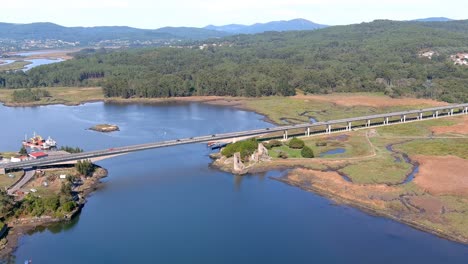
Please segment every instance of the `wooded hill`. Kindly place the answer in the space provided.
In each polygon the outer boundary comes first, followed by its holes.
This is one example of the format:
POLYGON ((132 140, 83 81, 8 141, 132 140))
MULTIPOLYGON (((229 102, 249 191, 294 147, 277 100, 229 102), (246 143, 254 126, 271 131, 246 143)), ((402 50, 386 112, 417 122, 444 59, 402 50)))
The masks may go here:
POLYGON ((156 97, 204 95, 260 96, 277 95, 293 95, 297 88, 309 93, 382 91, 392 96, 408 95, 438 99, 450 102, 468 102, 468 67, 456 65, 450 60, 450 55, 460 52, 468 52, 468 21, 430 22, 402 22, 382 21, 345 26, 336 26, 314 31, 272 32, 254 35, 240 35, 200 42, 184 48, 154 48, 113 52, 86 50, 77 54, 74 60, 34 68, 26 73, 21 72, 0 74, 0 87, 12 88, 27 87, 103 85, 106 96, 139 97, 156 97), (431 59, 419 56, 423 51, 436 51, 431 59), (197 46, 208 43, 203 50, 197 46))

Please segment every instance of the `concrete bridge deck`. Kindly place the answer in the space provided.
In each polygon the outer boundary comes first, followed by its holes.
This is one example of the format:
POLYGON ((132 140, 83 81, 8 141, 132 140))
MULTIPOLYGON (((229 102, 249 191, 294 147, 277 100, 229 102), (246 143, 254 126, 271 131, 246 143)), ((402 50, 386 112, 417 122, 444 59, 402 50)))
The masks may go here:
POLYGON ((282 126, 252 130, 219 134, 200 136, 163 141, 122 147, 118 147, 72 154, 55 157, 48 157, 42 159, 0 164, 0 173, 5 173, 5 170, 58 164, 73 161, 90 159, 91 160, 101 157, 108 157, 138 151, 187 144, 226 140, 271 134, 281 132, 283 133, 283 139, 288 139, 288 131, 293 130, 304 129, 304 135, 307 136, 323 134, 327 134, 338 131, 349 131, 353 128, 352 124, 356 122, 362 122, 354 127, 370 127, 384 125, 388 125, 413 121, 423 120, 431 118, 445 117, 462 114, 468 114, 468 103, 463 104, 451 105, 438 107, 381 114, 321 122, 282 126), (333 125, 345 124, 343 126, 333 128, 333 125), (310 131, 312 128, 320 130, 310 131))

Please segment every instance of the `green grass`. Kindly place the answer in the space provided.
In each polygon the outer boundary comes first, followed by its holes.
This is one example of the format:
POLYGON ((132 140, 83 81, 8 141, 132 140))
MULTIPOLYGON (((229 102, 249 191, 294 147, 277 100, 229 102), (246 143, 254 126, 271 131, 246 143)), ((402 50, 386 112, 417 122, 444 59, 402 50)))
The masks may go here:
POLYGON ((15 172, 10 172, 6 174, 0 174, 0 188, 4 190, 5 189, 10 187, 11 186, 23 176, 24 172, 22 171, 19 171, 15 172), (13 174, 15 177, 10 179, 9 174, 13 174))
MULTIPOLYGON (((315 100, 307 100, 288 97, 272 96, 246 100, 244 104, 247 108, 267 116, 269 119, 278 124, 293 123, 298 123, 309 122, 309 118, 313 117, 319 121, 324 121, 345 118, 391 112, 429 107, 428 105, 412 106, 404 106, 382 107, 377 108, 365 106, 356 106, 348 107, 334 104, 330 102, 315 100)), ((358 95, 364 95, 372 97, 385 97, 384 95, 373 93, 361 93, 358 95)))
POLYGON ((396 146, 395 148, 411 155, 418 155, 441 156, 452 155, 457 156, 464 159, 468 159, 468 138, 458 138, 454 139, 420 139, 416 140, 400 145, 396 146))
POLYGON ((387 144, 396 142, 395 140, 375 138, 371 138, 371 141, 376 149, 376 157, 366 160, 362 160, 355 162, 339 170, 348 175, 354 182, 362 184, 368 184, 389 183, 393 184, 402 182, 411 170, 412 166, 404 162, 401 155, 397 155, 403 162, 395 162, 394 154, 386 149, 387 144))
POLYGON ((380 136, 429 136, 432 134, 430 128, 436 126, 449 126, 457 124, 456 120, 442 119, 434 119, 428 120, 418 122, 414 122, 402 124, 387 126, 377 128, 377 132, 378 132, 380 136))
POLYGON ((89 101, 93 101, 104 100, 104 96, 101 87, 90 87, 86 88, 82 87, 52 87, 48 88, 40 88, 46 90, 50 93, 51 97, 47 97, 43 98, 39 101, 28 103, 14 103, 12 96, 14 89, 0 89, 0 101, 5 103, 8 105, 37 105, 60 104, 74 105, 89 101))
POLYGON ((332 155, 326 155, 322 158, 348 158, 364 156, 369 155, 372 153, 371 147, 363 135, 354 134, 344 141, 336 140, 334 135, 330 137, 324 138, 313 138, 315 137, 307 138, 302 138, 309 147, 313 150, 316 157, 320 157, 320 154, 334 149, 340 148, 344 148, 346 152, 332 155), (319 142, 325 142, 328 144, 325 146, 318 146, 315 144, 319 142))
POLYGON ((2 156, 4 158, 8 158, 8 159, 17 155, 19 154, 15 152, 0 152, 0 156, 2 156))
POLYGON ((278 158, 278 156, 280 152, 284 152, 287 153, 289 159, 290 158, 302 158, 301 151, 301 149, 292 149, 285 145, 279 147, 275 147, 270 150, 269 151, 270 156, 275 157, 273 158, 278 158))
POLYGON ((390 157, 378 158, 374 159, 357 163, 347 166, 339 171, 347 174, 351 178, 353 182, 361 184, 392 183, 393 184, 402 182, 405 178, 407 174, 411 172, 412 165, 402 162, 398 163, 394 161, 393 157, 389 156, 390 157))

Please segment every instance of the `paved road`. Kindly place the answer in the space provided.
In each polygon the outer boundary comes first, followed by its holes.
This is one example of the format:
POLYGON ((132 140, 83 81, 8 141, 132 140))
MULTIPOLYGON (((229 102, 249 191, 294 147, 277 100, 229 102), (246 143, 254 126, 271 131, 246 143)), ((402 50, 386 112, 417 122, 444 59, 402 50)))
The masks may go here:
POLYGON ((10 195, 12 195, 17 191, 20 189, 33 178, 35 174, 35 170, 31 168, 25 170, 25 175, 13 186, 9 189, 8 189, 7 193, 10 195))
MULTIPOLYGON (((432 118, 432 113, 439 110, 439 117, 449 116, 448 112, 453 109, 455 114, 459 114, 466 113, 468 107, 468 103, 462 104, 414 110, 389 113, 352 118, 336 120, 325 122, 307 123, 303 124, 283 126, 236 132, 210 135, 186 138, 143 144, 99 150, 54 157, 48 157, 42 159, 11 163, 0 164, 0 169, 3 168, 7 169, 49 165, 63 162, 81 160, 113 155, 158 148, 187 144, 199 143, 211 141, 215 141, 251 136, 256 136, 295 129, 318 128, 336 124, 346 124, 350 122, 373 120, 380 120, 372 125, 381 125, 382 120, 387 117, 399 117, 404 115, 408 116, 406 120, 415 120, 417 116, 409 117, 412 115, 426 114, 423 119, 432 118)), ((313 132, 316 134, 326 132, 321 130, 313 132)), ((391 121, 390 124, 400 122, 398 121, 391 121)))

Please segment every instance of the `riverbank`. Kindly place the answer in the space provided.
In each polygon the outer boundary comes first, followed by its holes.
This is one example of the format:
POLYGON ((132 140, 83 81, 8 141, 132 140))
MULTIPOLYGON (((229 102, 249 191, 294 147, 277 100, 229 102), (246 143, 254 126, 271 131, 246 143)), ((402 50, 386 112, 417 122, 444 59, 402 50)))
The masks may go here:
MULTIPOLYGON (((271 159, 258 162, 247 162, 243 173, 249 175, 276 170, 287 170, 286 175, 273 179, 326 197, 338 203, 357 208, 372 214, 389 218, 443 238, 461 243, 468 244, 468 213, 465 208, 468 203, 468 184, 465 173, 468 169, 468 150, 462 146, 468 144, 468 131, 463 129, 468 123, 467 115, 445 120, 424 121, 419 124, 406 124, 401 127, 384 127, 362 131, 349 132, 338 136, 323 136, 303 138, 306 144, 313 149, 316 157, 328 151, 322 145, 346 150, 342 153, 311 159, 291 158, 281 159, 270 153, 271 159), (448 130, 452 134, 445 134, 448 130)), ((212 166, 221 170, 237 174, 233 167, 233 159, 212 154, 213 161, 212 166)))
POLYGON ((47 215, 36 217, 10 218, 6 222, 8 229, 6 236, 2 239, 5 242, 3 248, 0 249, 0 259, 8 259, 16 249, 21 236, 38 228, 44 227, 62 222, 70 221, 79 214, 86 203, 86 199, 89 195, 100 187, 101 179, 107 177, 108 173, 106 169, 96 166, 96 169, 92 176, 84 179, 83 183, 74 189, 73 191, 77 193, 79 199, 78 202, 78 206, 73 210, 62 217, 58 217, 47 215))
POLYGON ((50 96, 34 102, 18 103, 12 100, 13 89, 0 89, 0 100, 5 106, 16 107, 49 105, 60 104, 73 106, 91 102, 101 102, 117 104, 141 104, 158 105, 184 103, 190 103, 194 102, 213 105, 234 107, 243 110, 251 111, 265 116, 265 121, 279 125, 283 124, 311 122, 311 120, 320 121, 383 113, 446 105, 447 103, 428 99, 408 98, 392 98, 379 93, 340 93, 329 95, 305 95, 298 91, 298 95, 288 97, 274 96, 254 98, 221 96, 196 96, 161 98, 105 98, 101 87, 51 87, 43 89, 49 92, 50 96))

